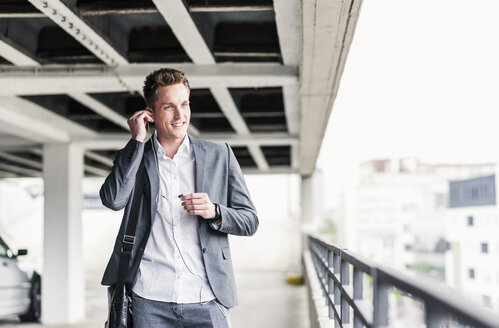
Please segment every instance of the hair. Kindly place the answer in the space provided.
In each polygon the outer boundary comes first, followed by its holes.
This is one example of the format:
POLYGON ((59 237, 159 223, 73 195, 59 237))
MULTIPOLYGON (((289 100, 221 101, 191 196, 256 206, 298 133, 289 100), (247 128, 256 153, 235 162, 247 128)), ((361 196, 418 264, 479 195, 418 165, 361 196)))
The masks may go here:
POLYGON ((187 78, 183 72, 175 69, 169 68, 161 68, 150 73, 146 78, 144 82, 143 91, 144 98, 147 106, 153 108, 154 103, 156 99, 156 92, 160 87, 183 83, 182 84, 190 91, 190 87, 187 78))

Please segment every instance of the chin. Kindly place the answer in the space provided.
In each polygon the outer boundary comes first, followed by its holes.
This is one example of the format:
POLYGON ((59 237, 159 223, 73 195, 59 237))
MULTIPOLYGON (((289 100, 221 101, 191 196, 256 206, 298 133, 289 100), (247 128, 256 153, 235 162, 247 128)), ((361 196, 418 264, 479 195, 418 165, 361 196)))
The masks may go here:
POLYGON ((176 132, 174 135, 176 139, 183 139, 187 134, 187 129, 181 132, 176 132))

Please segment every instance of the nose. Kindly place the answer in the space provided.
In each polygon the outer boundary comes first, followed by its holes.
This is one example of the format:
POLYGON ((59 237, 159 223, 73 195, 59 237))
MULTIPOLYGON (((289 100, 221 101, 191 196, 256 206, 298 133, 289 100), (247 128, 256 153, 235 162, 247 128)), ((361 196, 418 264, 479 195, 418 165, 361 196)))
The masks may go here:
POLYGON ((181 116, 181 110, 180 106, 175 106, 174 113, 175 118, 180 118, 181 116))

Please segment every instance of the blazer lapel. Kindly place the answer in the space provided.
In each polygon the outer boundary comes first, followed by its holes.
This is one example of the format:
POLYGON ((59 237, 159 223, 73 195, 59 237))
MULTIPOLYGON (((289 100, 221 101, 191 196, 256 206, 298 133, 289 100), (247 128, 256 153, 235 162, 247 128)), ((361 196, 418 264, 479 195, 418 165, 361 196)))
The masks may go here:
POLYGON ((195 158, 195 192, 204 192, 204 183, 206 163, 206 150, 204 146, 199 143, 197 139, 192 137, 189 134, 189 138, 191 143, 195 158))
MULTIPOLYGON (((157 196, 159 193, 159 176, 157 164, 156 159, 156 155, 154 150, 152 147, 152 143, 153 141, 151 137, 145 146, 143 158, 144 162, 144 166, 146 170, 149 180, 150 187, 151 207, 151 215, 154 216, 157 210, 157 196)), ((151 217, 151 223, 153 218, 151 217)))

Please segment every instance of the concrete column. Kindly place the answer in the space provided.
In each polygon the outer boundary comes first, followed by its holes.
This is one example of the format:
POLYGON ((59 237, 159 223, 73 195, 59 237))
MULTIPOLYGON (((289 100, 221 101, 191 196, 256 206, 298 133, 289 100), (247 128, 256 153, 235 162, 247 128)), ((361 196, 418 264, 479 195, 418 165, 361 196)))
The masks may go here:
POLYGON ((302 252, 308 250, 308 241, 306 237, 307 234, 312 234, 315 232, 314 221, 314 196, 313 179, 313 175, 308 175, 306 176, 302 175, 301 178, 301 225, 302 239, 301 237, 302 252))
POLYGON ((85 317, 84 281, 82 242, 82 226, 81 217, 82 197, 81 186, 83 175, 83 149, 77 145, 65 143, 44 144, 43 157, 44 191, 45 198, 44 211, 44 269, 42 277, 42 323, 47 324, 66 324, 81 320, 85 317))
POLYGON ((302 223, 306 224, 310 224, 314 221, 313 196, 313 176, 311 175, 306 176, 302 175, 301 178, 301 193, 302 209, 301 207, 302 215, 302 223))

